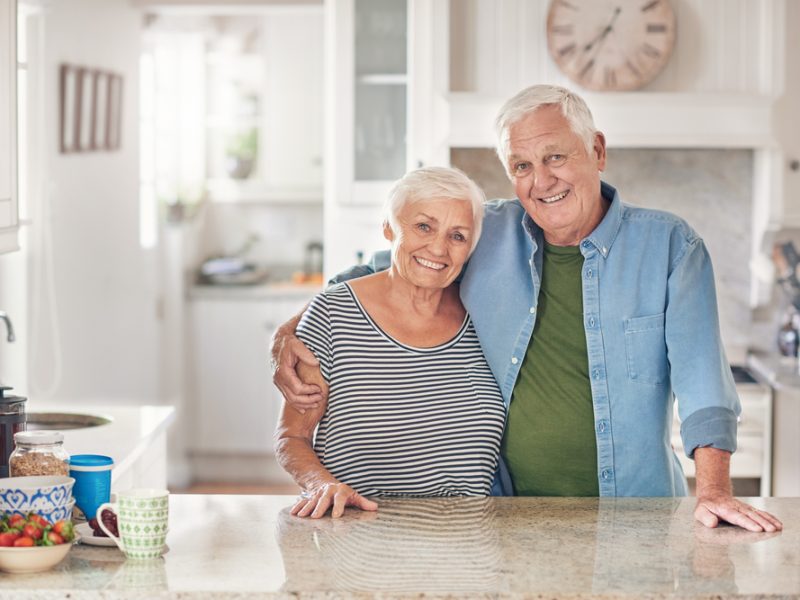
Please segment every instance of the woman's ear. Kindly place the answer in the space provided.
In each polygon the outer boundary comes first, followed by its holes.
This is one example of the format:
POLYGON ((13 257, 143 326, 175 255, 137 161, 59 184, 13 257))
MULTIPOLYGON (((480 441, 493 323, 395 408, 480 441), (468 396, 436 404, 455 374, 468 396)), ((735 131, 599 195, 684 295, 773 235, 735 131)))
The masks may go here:
POLYGON ((383 223, 383 232, 384 238, 391 242, 395 241, 394 240, 394 233, 387 219, 383 223))

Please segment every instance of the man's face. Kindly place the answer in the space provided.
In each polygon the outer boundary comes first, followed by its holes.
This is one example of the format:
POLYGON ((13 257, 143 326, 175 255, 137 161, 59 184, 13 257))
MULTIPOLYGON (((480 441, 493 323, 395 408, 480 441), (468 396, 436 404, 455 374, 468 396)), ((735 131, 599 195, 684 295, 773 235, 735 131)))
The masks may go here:
POLYGON ((599 132, 595 137, 592 153, 587 153, 583 140, 573 131, 557 105, 549 105, 540 108, 510 128, 508 167, 516 193, 527 213, 543 229, 546 241, 561 246, 576 245, 593 230, 603 218, 606 208, 600 193, 600 172, 604 169, 606 156, 604 137, 599 132))

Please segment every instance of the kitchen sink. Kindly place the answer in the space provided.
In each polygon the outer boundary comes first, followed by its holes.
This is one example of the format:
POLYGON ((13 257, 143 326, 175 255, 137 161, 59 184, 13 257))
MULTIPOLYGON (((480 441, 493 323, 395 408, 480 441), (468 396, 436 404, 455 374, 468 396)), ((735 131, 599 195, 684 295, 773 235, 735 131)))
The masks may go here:
POLYGON ((112 419, 105 417, 96 415, 69 413, 45 412, 35 412, 27 414, 27 431, 40 430, 71 430, 95 427, 105 425, 111 423, 112 419))

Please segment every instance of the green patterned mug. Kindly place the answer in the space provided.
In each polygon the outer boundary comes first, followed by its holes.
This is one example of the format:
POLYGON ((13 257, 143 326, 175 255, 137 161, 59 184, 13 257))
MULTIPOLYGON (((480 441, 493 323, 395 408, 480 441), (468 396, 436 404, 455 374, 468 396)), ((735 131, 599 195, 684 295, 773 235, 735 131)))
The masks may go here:
POLYGON ((159 558, 163 552, 168 529, 169 491, 159 489, 132 489, 117 493, 117 501, 113 503, 106 503, 100 506, 97 511, 99 526, 118 546, 128 558, 139 559, 159 558), (103 509, 109 509, 117 515, 119 537, 112 535, 103 523, 100 517, 103 509))

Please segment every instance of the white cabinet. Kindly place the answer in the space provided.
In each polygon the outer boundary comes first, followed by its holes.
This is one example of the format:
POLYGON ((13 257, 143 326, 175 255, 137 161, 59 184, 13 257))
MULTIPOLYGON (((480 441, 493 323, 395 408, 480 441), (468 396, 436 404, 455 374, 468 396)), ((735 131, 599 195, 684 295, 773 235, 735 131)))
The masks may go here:
POLYGON ((440 97, 431 93, 431 83, 446 80, 447 38, 437 37, 447 14, 447 5, 438 0, 325 0, 325 95, 326 99, 325 186, 324 200, 325 222, 325 274, 330 275, 352 265, 360 252, 367 259, 373 252, 388 247, 381 230, 382 207, 392 183, 410 169, 432 164, 448 164, 450 158, 432 152, 441 128, 436 115, 441 106, 440 97))
POLYGON ((322 199, 323 77, 323 13, 320 6, 308 6, 266 8, 259 16, 229 16, 227 27, 208 39, 206 56, 206 93, 207 187, 211 201, 303 202, 320 203, 322 199))
POLYGON ((16 117, 17 113, 16 82, 17 78, 16 39, 16 0, 0 0, 0 254, 18 249, 17 232, 18 227, 16 154, 17 150, 16 117))
MULTIPOLYGON (((737 435, 737 449, 731 458, 730 474, 732 479, 750 479, 759 480, 759 496, 771 496, 772 479, 771 429, 772 425, 772 396, 769 387, 759 384, 737 385, 737 392, 740 399, 742 410, 739 420, 737 435)), ((672 444, 687 477, 695 477, 695 466, 693 461, 685 456, 680 435, 680 425, 676 406, 671 438, 672 444)))
POLYGON ((310 292, 306 294, 248 299, 194 298, 190 305, 192 347, 193 397, 189 403, 194 425, 190 444, 191 450, 208 455, 259 454, 273 454, 272 438, 278 418, 281 396, 272 383, 269 362, 269 347, 271 336, 277 327, 299 311, 313 296, 310 292))
POLYGON ((327 12, 326 43, 327 68, 329 73, 327 95, 329 105, 327 161, 332 165, 327 174, 333 178, 333 198, 336 203, 346 205, 381 204, 392 182, 403 175, 409 163, 407 139, 409 102, 409 2, 405 0, 330 0, 324 5, 327 12))

